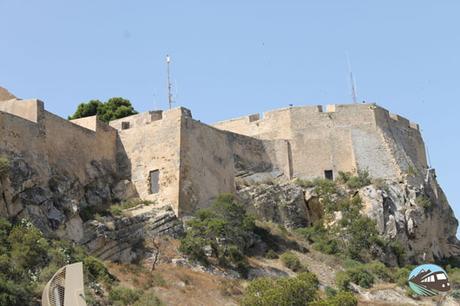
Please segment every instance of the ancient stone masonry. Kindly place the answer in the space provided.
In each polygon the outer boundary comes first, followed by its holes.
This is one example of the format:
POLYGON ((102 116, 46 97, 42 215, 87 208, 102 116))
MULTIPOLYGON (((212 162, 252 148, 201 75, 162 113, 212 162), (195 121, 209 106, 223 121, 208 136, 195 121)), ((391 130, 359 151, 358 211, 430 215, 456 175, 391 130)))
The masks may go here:
POLYGON ((198 208, 208 205, 217 194, 224 192, 234 192, 235 181, 242 177, 253 182, 281 177, 288 179, 297 178, 336 177, 339 171, 356 172, 360 169, 369 171, 372 177, 399 180, 410 179, 420 185, 427 170, 424 144, 417 125, 374 104, 328 105, 325 110, 320 106, 291 107, 268 112, 261 116, 257 114, 222 122, 209 126, 193 119, 190 111, 184 108, 148 112, 113 121, 108 126, 93 117, 67 121, 44 110, 43 102, 36 100, 20 100, 2 89, 2 99, 8 99, 0 103, 0 132, 2 139, 0 150, 5 153, 18 155, 33 166, 37 178, 47 180, 52 176, 51 169, 72 173, 83 186, 95 179, 90 164, 96 162, 102 164, 129 188, 142 198, 172 205, 177 215, 188 215, 198 208))
MULTIPOLYGON (((125 244, 119 242, 129 236, 123 226, 130 228, 141 237, 154 216, 115 222, 113 230, 92 220, 83 225, 83 212, 88 209, 96 209, 127 198, 137 197, 154 202, 154 210, 163 205, 172 207, 164 227, 168 228, 177 221, 170 217, 173 211, 176 217, 189 216, 200 208, 207 207, 218 194, 227 192, 236 193, 263 219, 281 223, 289 227, 307 226, 320 217, 319 203, 292 183, 292 179, 337 178, 339 171, 356 173, 360 170, 367 170, 372 178, 392 181, 390 191, 360 190, 361 195, 367 204, 365 213, 375 219, 382 234, 405 241, 417 236, 427 236, 430 228, 436 228, 440 235, 428 235, 433 239, 442 234, 449 238, 437 244, 435 258, 460 252, 455 236, 457 224, 450 207, 435 179, 434 170, 428 168, 423 140, 418 125, 375 104, 355 104, 291 107, 243 117, 208 125, 193 119, 190 110, 181 107, 165 111, 150 111, 113 121, 108 125, 100 122, 95 116, 69 121, 44 110, 44 103, 36 99, 22 100, 0 87, 0 156, 8 158, 10 165, 9 174, 0 178, 0 215, 12 218, 28 217, 46 233, 52 233, 99 248, 100 241, 113 240, 113 249, 101 244, 100 252, 109 259, 126 251, 125 244), (438 226, 421 224, 429 217, 413 204, 418 193, 425 193, 440 209, 434 209, 438 226), (101 235, 88 236, 87 228, 101 228, 101 235)), ((412 246, 414 255, 426 247, 426 241, 412 246)), ((154 224, 163 224, 160 217, 154 224)), ((129 249, 124 257, 131 257, 129 249)))
POLYGON ((390 113, 386 110, 374 104, 348 104, 346 105, 327 105, 325 112, 321 106, 293 107, 267 112, 262 117, 258 114, 216 123, 214 127, 253 137, 264 140, 276 140, 283 139, 287 141, 290 149, 288 155, 292 165, 292 176, 304 178, 324 177, 328 169, 335 178, 339 171, 354 172, 367 169, 372 177, 396 179, 406 177, 409 172, 426 173, 427 165, 424 144, 417 124, 410 122, 404 118, 390 113))

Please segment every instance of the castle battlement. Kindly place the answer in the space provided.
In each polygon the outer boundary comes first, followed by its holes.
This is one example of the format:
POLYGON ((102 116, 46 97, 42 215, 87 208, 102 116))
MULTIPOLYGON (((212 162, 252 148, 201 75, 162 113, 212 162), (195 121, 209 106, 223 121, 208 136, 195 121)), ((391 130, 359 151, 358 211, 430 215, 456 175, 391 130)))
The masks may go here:
POLYGON ((183 107, 179 107, 164 111, 162 110, 150 111, 137 114, 133 115, 120 119, 114 120, 110 122, 110 126, 120 131, 133 128, 144 126, 156 121, 165 119, 167 120, 175 117, 179 114, 181 116, 192 117, 191 111, 183 107))
POLYGON ((43 102, 39 100, 19 100, 3 90, 2 95, 6 101, 0 101, 0 154, 19 154, 37 165, 37 172, 45 172, 57 167, 77 176, 81 182, 91 181, 94 175, 86 170, 95 162, 108 164, 117 177, 124 178, 132 184, 138 196, 161 203, 172 205, 178 215, 191 213, 198 208, 205 207, 221 192, 234 192, 236 177, 297 178, 309 179, 319 177, 336 178, 340 171, 355 173, 359 170, 367 170, 373 178, 394 179, 405 179, 411 168, 422 174, 427 167, 424 144, 418 125, 373 103, 294 106, 257 113, 216 123, 210 126, 193 119, 190 109, 179 107, 168 110, 149 111, 112 121, 106 125, 94 116, 68 121, 45 110, 43 102))

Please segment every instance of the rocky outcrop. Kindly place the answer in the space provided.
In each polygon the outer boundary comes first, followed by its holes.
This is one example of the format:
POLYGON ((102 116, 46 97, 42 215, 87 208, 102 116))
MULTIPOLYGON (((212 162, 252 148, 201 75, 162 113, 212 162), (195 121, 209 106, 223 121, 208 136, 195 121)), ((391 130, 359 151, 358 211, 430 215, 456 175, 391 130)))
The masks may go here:
MULTIPOLYGON (((406 182, 399 182, 388 180, 375 185, 371 185, 355 190, 350 190, 343 186, 338 189, 339 193, 354 195, 359 194, 363 203, 362 213, 375 220, 380 235, 390 241, 398 242, 404 250, 406 259, 414 263, 431 261, 460 255, 460 243, 456 237, 458 223, 450 206, 443 192, 436 182, 435 176, 433 172, 426 177, 424 185, 417 187, 413 186, 406 182)), ((273 182, 271 183, 262 183, 241 187, 238 192, 239 199, 261 220, 281 224, 287 228, 309 227, 323 217, 323 208, 314 187, 301 187, 292 182, 273 182)), ((383 249, 370 250, 383 261, 393 265, 397 263, 397 258, 394 254, 383 249)), ((336 214, 336 218, 340 218, 340 214, 336 214)))
MULTIPOLYGON (((109 260, 126 263, 129 263, 143 256, 145 251, 142 246, 144 241, 158 236, 167 235, 174 237, 180 237, 183 233, 183 226, 181 221, 177 219, 171 207, 163 207, 165 208, 152 209, 148 212, 131 216, 115 217, 102 217, 98 220, 91 220, 83 224, 83 235, 78 242, 86 247, 91 254, 105 260, 109 260)), ((134 209, 128 213, 135 213, 134 209)))
POLYGON ((412 258, 414 262, 428 262, 438 259, 455 256, 460 256, 460 244, 456 237, 456 231, 458 223, 450 206, 443 192, 436 182, 435 178, 431 175, 423 186, 417 187, 403 183, 387 181, 385 185, 378 187, 371 185, 358 190, 364 205, 363 212, 376 221, 380 234, 393 241, 397 240, 404 248, 408 258, 412 258))
POLYGON ((179 236, 183 231, 182 222, 177 219, 171 207, 153 207, 139 212, 134 208, 129 210, 126 215, 120 217, 107 215, 107 210, 111 204, 136 196, 136 191, 131 182, 125 179, 119 179, 111 166, 102 162, 93 161, 85 169, 89 180, 83 183, 75 176, 63 169, 49 168, 45 171, 17 153, 0 154, 7 163, 7 170, 0 178, 0 216, 12 219, 28 219, 48 237, 57 237, 70 240, 85 246, 91 254, 100 258, 123 262, 130 262, 138 258, 143 253, 138 247, 146 239, 162 235, 179 236), (101 217, 98 212, 106 216, 101 217))
POLYGON ((85 168, 89 178, 87 182, 82 182, 74 175, 61 168, 55 168, 51 167, 44 169, 39 165, 34 164, 19 154, 9 152, 0 156, 8 163, 7 171, 0 179, 0 216, 15 219, 27 218, 44 233, 49 236, 57 234, 71 238, 80 235, 75 227, 83 222, 81 218, 85 219, 85 212, 90 211, 95 212, 106 209, 112 202, 119 201, 129 188, 129 184, 118 179, 111 166, 103 163, 94 161, 85 168))
POLYGON ((294 184, 289 183, 277 184, 274 183, 266 184, 261 183, 243 188, 238 191, 238 195, 240 199, 260 220, 273 222, 281 224, 288 228, 292 228, 305 227, 311 225, 311 218, 309 208, 305 199, 304 192, 302 188, 294 184))

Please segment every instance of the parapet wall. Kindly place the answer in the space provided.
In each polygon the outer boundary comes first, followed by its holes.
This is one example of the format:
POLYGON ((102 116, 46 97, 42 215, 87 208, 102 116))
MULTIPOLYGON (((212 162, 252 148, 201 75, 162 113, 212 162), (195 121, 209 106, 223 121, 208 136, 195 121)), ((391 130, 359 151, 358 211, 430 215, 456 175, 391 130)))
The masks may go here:
POLYGON ((255 114, 217 123, 212 126, 220 129, 268 140, 279 139, 284 139, 289 142, 292 152, 293 176, 304 178, 323 177, 326 170, 333 171, 335 177, 341 171, 355 172, 359 169, 367 169, 374 177, 387 178, 401 177, 408 168, 409 164, 421 170, 427 167, 424 147, 418 125, 400 116, 394 115, 374 104, 346 104, 344 105, 312 106, 292 107, 266 112, 262 116, 255 114))
POLYGON ((38 122, 38 118, 40 114, 44 112, 44 106, 43 102, 36 99, 23 100, 14 99, 6 101, 0 101, 0 111, 6 112, 28 120, 34 122, 38 122))
MULTIPOLYGON (((108 165, 115 165, 116 151, 116 130, 97 120, 96 117, 88 118, 76 122, 80 123, 84 122, 89 129, 68 121, 44 110, 43 102, 36 100, 11 100, 0 102, 0 112, 2 120, 0 124, 2 135, 2 150, 26 156, 28 160, 33 160, 32 164, 46 172, 55 166, 77 176, 81 183, 85 184, 91 179, 86 171, 86 166, 93 161, 101 161, 108 165)), ((49 177, 50 173, 42 173, 43 177, 49 177)), ((117 170, 113 166, 113 171, 117 170)))
POLYGON ((118 130, 122 130, 132 128, 141 127, 152 122, 163 119, 163 111, 159 110, 157 111, 151 111, 138 114, 134 115, 124 118, 111 121, 110 124, 113 127, 118 130))
POLYGON ((77 175, 82 183, 86 183, 90 178, 85 168, 94 160, 103 162, 115 172, 116 170, 115 164, 116 156, 116 130, 101 121, 97 120, 95 116, 86 118, 85 123, 92 128, 90 129, 80 125, 64 119, 49 112, 45 111, 44 116, 46 139, 46 143, 48 150, 48 154, 51 165, 63 168, 77 175))

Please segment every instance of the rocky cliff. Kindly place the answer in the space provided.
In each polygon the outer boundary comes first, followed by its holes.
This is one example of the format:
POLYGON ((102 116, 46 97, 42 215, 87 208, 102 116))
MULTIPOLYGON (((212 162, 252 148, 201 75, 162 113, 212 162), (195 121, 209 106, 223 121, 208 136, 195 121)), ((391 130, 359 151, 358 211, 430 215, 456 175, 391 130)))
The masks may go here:
MULTIPOLYGON (((361 186, 350 188, 345 184, 337 183, 330 196, 334 205, 339 205, 341 197, 359 197, 362 203, 361 214, 367 216, 375 221, 376 229, 381 237, 389 241, 398 241, 404 252, 406 263, 418 263, 460 256, 460 243, 456 237, 458 222, 442 190, 436 182, 434 171, 426 177, 424 185, 414 186, 406 182, 387 180, 377 180, 361 186)), ((276 223, 290 229, 310 227, 320 220, 325 219, 325 207, 324 194, 318 193, 318 181, 302 182, 298 180, 287 182, 279 182, 275 180, 269 180, 256 183, 244 183, 239 186, 238 194, 240 198, 260 220, 276 223)), ((389 248, 377 252, 381 260, 393 265, 397 264, 396 257, 389 248)), ((341 219, 341 212, 336 210, 331 225, 341 219)))

